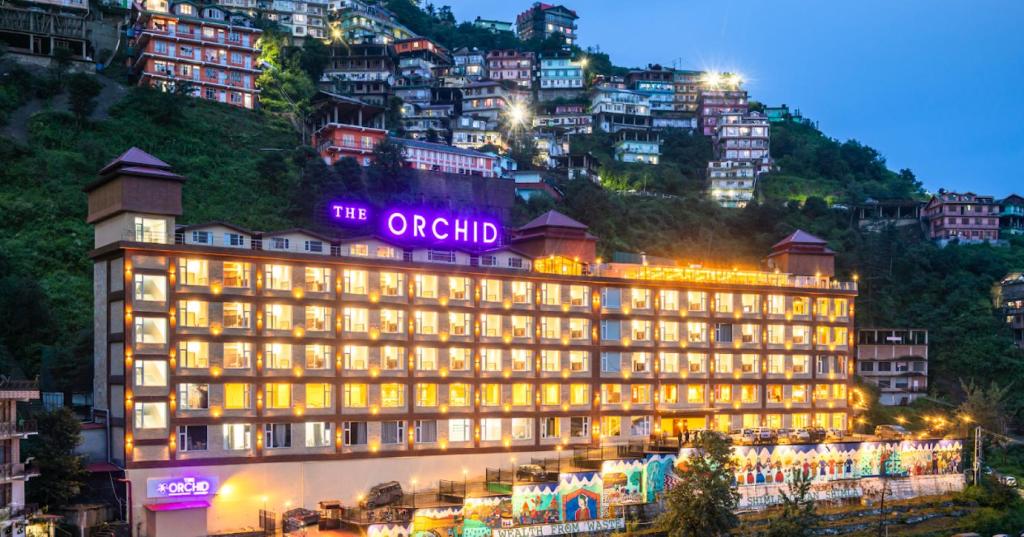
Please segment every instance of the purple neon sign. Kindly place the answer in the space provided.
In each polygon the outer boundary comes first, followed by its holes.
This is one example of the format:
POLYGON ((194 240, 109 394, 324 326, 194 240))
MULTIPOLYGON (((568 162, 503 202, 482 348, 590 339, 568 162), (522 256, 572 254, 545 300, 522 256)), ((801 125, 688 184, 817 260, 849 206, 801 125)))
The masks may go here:
POLYGON ((419 209, 388 209, 382 217, 382 227, 386 235, 399 241, 408 242, 420 242, 440 245, 482 247, 497 246, 500 236, 500 228, 497 222, 487 218, 472 216, 460 216, 419 209))
POLYGON ((330 215, 332 219, 351 224, 363 224, 367 223, 369 219, 370 211, 366 205, 356 202, 335 202, 330 205, 330 215))
POLYGON ((217 486, 217 477, 189 477, 161 478, 151 478, 147 480, 147 496, 151 498, 166 498, 200 496, 215 494, 217 486))

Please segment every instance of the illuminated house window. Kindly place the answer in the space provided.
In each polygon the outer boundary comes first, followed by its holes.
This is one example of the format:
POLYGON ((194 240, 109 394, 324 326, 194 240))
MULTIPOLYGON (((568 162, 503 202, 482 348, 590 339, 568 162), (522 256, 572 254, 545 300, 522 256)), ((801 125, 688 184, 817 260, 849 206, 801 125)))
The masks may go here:
POLYGON ((208 261, 200 259, 191 259, 183 258, 178 260, 178 284, 185 286, 205 286, 209 285, 208 271, 208 261))
POLYGON ((453 300, 467 300, 471 298, 470 291, 470 282, 469 278, 463 277, 449 277, 449 298, 453 300))
POLYGON ((511 356, 512 370, 518 372, 525 372, 532 371, 532 353, 526 349, 511 349, 511 356))
POLYGON ((393 297, 400 297, 405 295, 404 274, 395 272, 380 272, 380 291, 382 296, 393 297))
POLYGON ((281 304, 269 304, 265 306, 265 326, 267 330, 286 330, 290 331, 292 328, 292 306, 281 304))
POLYGON ((545 316, 546 317, 541 317, 541 337, 545 339, 560 339, 561 335, 561 318, 545 316))
POLYGON ((343 404, 345 408, 364 408, 367 406, 368 394, 368 388, 366 384, 360 383, 344 383, 343 404))
POLYGON ((418 383, 416 386, 416 405, 420 407, 433 407, 437 406, 437 385, 433 383, 418 383))
POLYGON ((470 313, 454 312, 449 312, 449 334, 456 336, 467 336, 471 334, 471 324, 472 322, 470 313))
POLYGON ((544 405, 556 405, 560 404, 561 388, 560 384, 543 384, 541 387, 541 403, 544 405))
POLYGON ((572 405, 590 405, 590 386, 586 384, 571 384, 569 388, 569 403, 572 405))
POLYGON ((134 301, 165 302, 167 298, 167 280, 166 276, 159 275, 139 274, 134 274, 134 301))
POLYGON ((166 387, 168 380, 168 371, 167 362, 163 360, 136 360, 134 366, 135 386, 140 387, 166 387))
POLYGON ((209 384, 186 383, 182 383, 178 385, 178 391, 177 395, 179 408, 183 410, 197 410, 208 409, 209 405, 209 384))
POLYGON ((167 427, 167 404, 163 402, 136 402, 134 409, 134 429, 162 429, 167 427))
POLYGON ((687 291, 687 309, 691 312, 702 312, 707 311, 707 293, 698 291, 687 291))
POLYGON ((397 408, 405 406, 405 386, 400 384, 389 383, 380 385, 381 397, 381 406, 385 408, 397 408))
POLYGON ((767 310, 768 314, 777 315, 785 314, 785 296, 781 295, 769 295, 766 297, 767 303, 767 310))
POLYGON ((715 305, 715 313, 732 313, 734 304, 733 305, 734 297, 732 293, 715 293, 714 297, 715 305))
POLYGON ((225 261, 223 265, 223 286, 229 288, 249 288, 250 284, 251 264, 246 262, 233 262, 225 261))
POLYGON ((305 346, 305 369, 327 369, 331 363, 332 349, 329 345, 316 344, 305 346))
POLYGON ((416 359, 416 368, 420 371, 435 371, 439 368, 438 361, 438 349, 433 347, 418 347, 415 349, 416 359))
POLYGON ((662 374, 673 373, 679 373, 679 363, 680 357, 679 353, 669 352, 661 352, 659 356, 660 362, 660 371, 662 374))
POLYGON ((480 316, 481 322, 481 335, 487 337, 502 337, 502 316, 495 314, 484 314, 480 316))
POLYGON ((587 286, 579 285, 570 285, 570 305, 576 307, 586 306, 588 301, 589 288, 587 286))
POLYGON ((618 404, 622 402, 622 386, 618 384, 602 384, 602 388, 601 399, 603 404, 618 404))
POLYGON ((228 302, 223 304, 223 328, 247 329, 251 328, 251 304, 247 303, 233 302, 228 302))
POLYGON ((511 430, 512 440, 529 440, 533 438, 534 421, 533 418, 512 418, 511 423, 511 430))
POLYGON ((741 372, 744 374, 757 374, 759 371, 759 365, 760 357, 756 354, 743 354, 741 357, 741 372))
POLYGON ((541 367, 543 372, 557 372, 561 370, 561 360, 560 351, 554 350, 540 350, 541 360, 541 367))
POLYGON ((323 409, 330 408, 332 399, 332 385, 327 383, 311 383, 306 385, 306 395, 305 404, 307 408, 316 409, 323 409))
POLYGON ((532 317, 517 315, 511 316, 512 328, 512 333, 513 337, 532 337, 532 317))
POLYGON ((178 345, 178 360, 182 368, 202 368, 204 369, 209 367, 209 345, 207 342, 195 341, 181 341, 178 345))
POLYGON ((770 354, 767 358, 767 371, 769 374, 778 375, 785 373, 785 356, 778 354, 770 354))
POLYGON ((675 342, 679 341, 680 335, 680 323, 675 321, 659 321, 659 328, 660 340, 666 342, 675 342))
POLYGON ((828 297, 818 297, 815 301, 816 308, 816 312, 819 317, 827 317, 831 313, 830 309, 831 301, 828 297))
POLYGON ((651 385, 642 384, 633 384, 630 388, 630 399, 633 404, 645 404, 650 403, 651 397, 651 385))
POLYGON ((532 295, 533 286, 531 282, 513 281, 511 284, 511 297, 514 304, 530 304, 533 302, 532 295))
POLYGON ((621 434, 621 417, 617 416, 603 416, 601 419, 601 430, 603 435, 607 437, 620 436, 621 434))
POLYGON ((486 348, 480 350, 483 371, 494 372, 499 372, 502 368, 502 350, 497 348, 486 348))
POLYGON ((461 371, 468 370, 470 362, 471 352, 468 348, 453 347, 448 350, 449 362, 449 368, 453 371, 461 371))
POLYGON ((678 403, 678 386, 674 384, 662 384, 659 389, 659 398, 661 403, 666 404, 674 404, 678 403))
POLYGON ((743 324, 739 326, 740 330, 740 338, 742 343, 750 344, 751 343, 758 343, 760 340, 760 325, 756 324, 743 324))
POLYGON ((500 280, 484 279, 481 282, 481 299, 486 302, 500 302, 502 299, 502 283, 500 280))
POLYGON ((472 389, 469 384, 459 383, 456 383, 449 385, 449 397, 448 404, 452 407, 469 407, 472 395, 472 389))
POLYGON ((226 410, 237 410, 250 409, 251 405, 252 385, 245 383, 224 383, 224 404, 226 410))
POLYGON ((224 424, 224 450, 246 450, 251 449, 252 426, 249 424, 224 424))
POLYGON ((587 351, 569 351, 569 369, 573 372, 585 372, 589 370, 588 366, 590 358, 590 353, 587 351))
POLYGON ((793 385, 791 389, 791 398, 792 402, 797 403, 804 403, 808 402, 808 390, 807 385, 793 385))
POLYGON ((343 272, 343 289, 345 294, 354 294, 363 295, 367 294, 368 280, 368 274, 366 270, 345 269, 343 272))
POLYGON ((551 283, 541 283, 541 304, 548 306, 557 306, 561 304, 561 287, 559 284, 551 283))
POLYGON ((369 255, 369 246, 365 243, 352 243, 349 247, 349 251, 350 255, 354 256, 365 257, 369 255))
POLYGON ((178 302, 178 324, 180 327, 199 328, 209 326, 208 309, 208 303, 204 301, 192 300, 182 300, 178 302))
POLYGON ((687 341, 690 343, 706 343, 708 339, 708 328, 707 323, 690 321, 686 323, 687 333, 687 341))
POLYGON ((732 386, 724 384, 718 384, 714 386, 714 401, 718 403, 728 403, 732 401, 732 386))
POLYGON ((785 344, 785 326, 777 324, 769 324, 767 327, 767 343, 772 344, 785 344))
POLYGON ((240 342, 228 342, 223 344, 223 360, 225 369, 245 369, 251 367, 251 344, 240 342))
POLYGON ((650 353, 644 352, 633 352, 631 358, 631 370, 634 372, 650 372, 651 366, 651 357, 650 353))
POLYGON ((707 355, 703 353, 691 353, 687 353, 687 371, 690 373, 706 373, 707 355))
POLYGON ((848 299, 844 298, 835 298, 833 308, 833 314, 837 317, 848 317, 849 303, 848 299))
POLYGON ((305 306, 305 326, 307 331, 330 331, 333 326, 332 320, 333 312, 333 308, 326 306, 315 305, 315 306, 305 306))
POLYGON ((687 387, 687 403, 692 404, 703 404, 705 401, 705 386, 697 384, 689 384, 687 387))
POLYGON ((166 220, 161 219, 136 216, 133 221, 133 240, 137 242, 144 242, 165 244, 170 242, 167 229, 167 224, 166 220))
POLYGON ((286 409, 291 407, 292 393, 292 386, 288 383, 268 383, 265 387, 266 408, 271 409, 286 409))
POLYGON ((291 291, 292 287, 292 267, 287 265, 275 265, 271 264, 265 266, 264 284, 266 289, 271 290, 276 290, 291 291))
POLYGON ((730 354, 715 353, 715 373, 727 374, 732 373, 733 369, 734 356, 730 354))
POLYGON ((481 441, 498 441, 502 439, 502 420, 499 418, 485 418, 480 420, 480 437, 481 441))
POLYGON ((421 298, 434 299, 438 298, 438 277, 435 275, 418 274, 414 276, 414 284, 416 297, 421 298))
POLYGON ((759 402, 758 390, 758 386, 749 384, 745 384, 741 386, 741 402, 749 404, 750 403, 755 403, 759 402))
POLYGON ((753 314, 760 313, 760 296, 755 294, 741 294, 741 307, 743 313, 753 314))
POLYGON ((392 346, 382 346, 380 349, 380 354, 381 368, 385 370, 399 370, 405 368, 405 351, 404 347, 392 346))
MULTIPOLYGON (((382 309, 380 312, 380 329, 382 333, 402 333, 404 330, 404 311, 391 309, 382 309)), ((347 311, 352 308, 346 308, 347 311)))
POLYGON ((364 371, 368 369, 369 363, 369 350, 367 346, 363 345, 345 345, 343 348, 343 355, 344 367, 346 371, 364 371))
POLYGON ((264 361, 268 369, 290 369, 292 366, 292 348, 290 344, 274 343, 267 343, 264 348, 264 361))
POLYGON ((590 336, 590 323, 588 319, 580 318, 569 318, 569 331, 570 339, 575 340, 587 340, 590 336))
POLYGON ((525 383, 517 383, 512 385, 512 404, 515 406, 524 406, 533 404, 532 391, 532 385, 525 383))
POLYGON ((792 359, 793 364, 792 369, 793 374, 805 374, 809 372, 809 365, 810 357, 806 355, 793 355, 792 359))
POLYGON ((418 310, 414 312, 415 331, 418 335, 436 335, 438 332, 438 314, 434 311, 426 311, 418 310))
POLYGON ((304 272, 305 280, 305 290, 311 292, 329 292, 332 290, 331 279, 332 272, 330 268, 312 267, 307 267, 304 272))
POLYGON ((501 384, 486 383, 480 385, 481 397, 481 406, 499 406, 501 403, 501 384))
POLYGON ((631 336, 634 341, 649 341, 651 338, 651 321, 647 320, 637 320, 635 319, 631 321, 631 336))
MULTIPOLYGON (((367 332, 368 316, 368 312, 367 308, 348 307, 343 308, 343 328, 345 332, 359 333, 363 333, 367 332)), ((383 327, 384 311, 382 309, 382 331, 384 331, 383 327)))
POLYGON ((646 289, 630 289, 631 300, 631 304, 634 309, 650 309, 651 305, 650 303, 651 295, 650 290, 646 289))
POLYGON ((661 311, 675 311, 679 309, 680 301, 679 290, 659 290, 659 302, 661 311))
POLYGON ((810 300, 806 297, 794 297, 792 303, 792 314, 802 316, 809 315, 809 306, 810 300))

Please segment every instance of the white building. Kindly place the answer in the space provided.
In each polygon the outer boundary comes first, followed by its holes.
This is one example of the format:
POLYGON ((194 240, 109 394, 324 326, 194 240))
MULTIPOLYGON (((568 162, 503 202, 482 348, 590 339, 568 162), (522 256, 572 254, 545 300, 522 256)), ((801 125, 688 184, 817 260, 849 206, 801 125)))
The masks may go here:
POLYGON ((728 160, 724 161, 710 161, 708 165, 709 197, 723 207, 732 208, 741 208, 746 206, 754 197, 757 175, 756 167, 753 163, 728 160))

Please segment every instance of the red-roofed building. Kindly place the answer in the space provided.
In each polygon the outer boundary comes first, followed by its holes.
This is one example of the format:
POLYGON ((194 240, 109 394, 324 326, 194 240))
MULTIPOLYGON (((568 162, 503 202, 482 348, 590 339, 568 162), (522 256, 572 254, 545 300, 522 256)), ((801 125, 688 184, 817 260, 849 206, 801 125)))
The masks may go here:
POLYGON ((828 247, 826 241, 802 230, 797 230, 774 245, 766 260, 769 268, 796 275, 831 277, 835 275, 835 252, 828 247))
POLYGON ((533 39, 543 40, 554 34, 560 34, 564 36, 566 47, 570 46, 578 42, 577 26, 575 22, 579 17, 574 10, 569 9, 562 5, 557 5, 535 2, 530 8, 518 15, 516 23, 518 37, 525 41, 533 39))
POLYGON ((333 164, 343 158, 349 157, 354 158, 363 166, 369 165, 372 160, 373 151, 377 144, 387 136, 385 128, 385 111, 382 107, 364 102, 358 99, 324 91, 320 91, 311 101, 312 111, 307 118, 307 128, 311 135, 310 143, 328 164, 333 164))
POLYGON ((511 242, 516 248, 528 255, 538 258, 553 256, 575 259, 582 263, 593 263, 596 258, 596 237, 588 232, 587 226, 559 212, 553 210, 545 213, 516 230, 511 242))
POLYGON ((997 240, 999 236, 999 205, 992 196, 981 196, 970 192, 959 193, 940 190, 926 205, 923 211, 923 217, 927 220, 930 238, 934 240, 945 241, 956 239, 975 242, 997 240))

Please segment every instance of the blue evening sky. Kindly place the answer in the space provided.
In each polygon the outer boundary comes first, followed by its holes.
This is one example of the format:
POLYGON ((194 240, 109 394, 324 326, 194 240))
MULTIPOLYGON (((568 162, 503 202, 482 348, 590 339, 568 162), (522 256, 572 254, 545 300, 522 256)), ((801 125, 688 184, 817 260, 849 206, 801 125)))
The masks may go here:
MULTIPOLYGON (((735 71, 744 74, 752 98, 770 104, 785 103, 819 122, 824 133, 842 140, 854 138, 881 151, 892 169, 911 168, 931 191, 942 187, 1002 196, 1014 191, 1024 194, 1024 39, 1024 0, 602 0, 575 0, 564 4, 578 12, 582 47, 599 46, 618 65, 633 67, 654 63, 684 67, 735 71)), ((512 21, 533 0, 421 0, 451 6, 459 21, 481 17, 512 21)))

